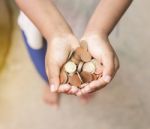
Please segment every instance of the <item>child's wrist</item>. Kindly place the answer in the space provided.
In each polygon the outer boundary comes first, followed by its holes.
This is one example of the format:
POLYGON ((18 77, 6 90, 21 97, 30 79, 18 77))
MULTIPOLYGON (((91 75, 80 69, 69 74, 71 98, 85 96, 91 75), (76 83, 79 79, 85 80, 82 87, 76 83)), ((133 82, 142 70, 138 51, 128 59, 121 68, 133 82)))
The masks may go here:
POLYGON ((58 32, 54 33, 47 38, 48 44, 49 44, 53 41, 55 40, 60 41, 62 41, 70 39, 74 36, 72 32, 58 32))
POLYGON ((99 30, 95 30, 90 29, 86 30, 83 36, 83 39, 94 38, 92 37, 97 37, 101 39, 106 40, 108 39, 108 35, 104 32, 99 30))
POLYGON ((56 37, 66 37, 72 35, 73 35, 73 34, 72 30, 68 29, 61 29, 63 28, 59 29, 56 28, 55 30, 50 30, 52 31, 48 32, 45 38, 47 38, 45 39, 49 41, 56 37))

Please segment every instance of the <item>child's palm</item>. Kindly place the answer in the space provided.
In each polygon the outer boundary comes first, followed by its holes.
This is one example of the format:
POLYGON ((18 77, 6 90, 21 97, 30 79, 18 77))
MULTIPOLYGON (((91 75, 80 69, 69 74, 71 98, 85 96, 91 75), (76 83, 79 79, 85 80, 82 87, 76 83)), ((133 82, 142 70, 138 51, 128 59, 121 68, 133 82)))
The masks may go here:
POLYGON ((70 52, 75 49, 79 46, 79 44, 77 40, 74 36, 65 36, 61 37, 56 37, 49 41, 46 57, 46 69, 48 78, 50 85, 51 91, 54 92, 64 92, 66 93, 71 90, 75 91, 72 93, 75 93, 78 89, 69 85, 69 84, 60 85, 60 80, 59 78, 60 70, 63 64, 65 63, 70 52))
POLYGON ((119 63, 118 58, 115 52, 111 46, 108 39, 101 38, 100 36, 96 35, 92 36, 89 36, 83 39, 87 41, 88 45, 88 49, 92 56, 100 61, 98 62, 101 63, 103 66, 103 76, 97 80, 90 83, 82 89, 81 90, 80 94, 88 94, 86 93, 97 91, 97 90, 102 88, 108 84, 114 76, 119 67, 119 63))

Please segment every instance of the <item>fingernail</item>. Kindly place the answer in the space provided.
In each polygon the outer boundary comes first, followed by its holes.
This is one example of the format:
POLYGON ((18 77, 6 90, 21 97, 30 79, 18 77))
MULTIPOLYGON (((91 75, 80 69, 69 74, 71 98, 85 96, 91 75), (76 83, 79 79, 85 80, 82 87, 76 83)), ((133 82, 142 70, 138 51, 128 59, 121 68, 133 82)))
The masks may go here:
POLYGON ((80 92, 81 91, 77 92, 77 94, 75 95, 80 96, 83 94, 80 92))
POLYGON ((65 85, 64 87, 64 91, 65 89, 66 91, 70 89, 71 88, 67 85, 65 85))
POLYGON ((109 83, 111 80, 111 76, 107 75, 104 75, 103 78, 105 82, 109 83))
POLYGON ((57 87, 53 84, 51 84, 50 87, 51 92, 56 92, 57 91, 57 87))
POLYGON ((75 93, 79 90, 75 87, 72 88, 72 93, 75 93))

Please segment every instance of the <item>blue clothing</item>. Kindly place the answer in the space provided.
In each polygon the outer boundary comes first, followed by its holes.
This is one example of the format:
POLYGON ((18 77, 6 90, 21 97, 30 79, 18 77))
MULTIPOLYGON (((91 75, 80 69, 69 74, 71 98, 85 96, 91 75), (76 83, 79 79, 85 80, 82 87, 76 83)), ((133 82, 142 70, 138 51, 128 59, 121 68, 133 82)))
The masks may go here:
POLYGON ((23 38, 25 43, 30 56, 32 61, 35 66, 35 68, 36 68, 38 72, 45 81, 48 82, 48 80, 45 69, 45 58, 47 46, 47 43, 45 39, 43 39, 43 44, 44 44, 42 48, 37 50, 35 49, 33 49, 29 46, 28 41, 24 32, 22 31, 23 38))

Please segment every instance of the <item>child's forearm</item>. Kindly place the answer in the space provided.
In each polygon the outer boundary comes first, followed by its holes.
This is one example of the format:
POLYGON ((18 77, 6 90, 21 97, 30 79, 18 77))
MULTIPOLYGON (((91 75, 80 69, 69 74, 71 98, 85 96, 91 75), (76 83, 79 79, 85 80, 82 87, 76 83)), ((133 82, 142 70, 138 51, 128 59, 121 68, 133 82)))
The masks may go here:
POLYGON ((90 20, 86 30, 85 33, 86 36, 86 33, 92 32, 96 32, 97 34, 97 32, 103 35, 107 35, 108 36, 123 14, 129 6, 131 4, 132 0, 101 0, 94 13, 90 20))
POLYGON ((38 28, 45 38, 47 39, 51 36, 49 35, 56 35, 57 32, 59 34, 70 33, 70 31, 71 31, 69 27, 65 21, 63 17, 56 8, 51 1, 52 0, 16 0, 16 2, 19 7, 33 22, 38 28))

